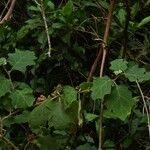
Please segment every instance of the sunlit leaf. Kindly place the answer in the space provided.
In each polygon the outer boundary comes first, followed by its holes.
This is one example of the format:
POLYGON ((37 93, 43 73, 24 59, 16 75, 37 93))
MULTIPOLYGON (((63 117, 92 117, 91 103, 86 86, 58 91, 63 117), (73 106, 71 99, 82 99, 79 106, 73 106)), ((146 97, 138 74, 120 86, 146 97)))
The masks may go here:
POLYGON ((6 65, 7 63, 7 62, 6 58, 2 57, 0 59, 0 67, 2 65, 6 65))
POLYGON ((145 18, 141 20, 141 21, 138 25, 138 27, 141 27, 149 23, 150 21, 150 16, 149 16, 145 18))
POLYGON ((110 69, 114 71, 115 74, 120 74, 121 73, 127 69, 127 66, 128 62, 122 59, 117 59, 111 62, 111 64, 110 69))

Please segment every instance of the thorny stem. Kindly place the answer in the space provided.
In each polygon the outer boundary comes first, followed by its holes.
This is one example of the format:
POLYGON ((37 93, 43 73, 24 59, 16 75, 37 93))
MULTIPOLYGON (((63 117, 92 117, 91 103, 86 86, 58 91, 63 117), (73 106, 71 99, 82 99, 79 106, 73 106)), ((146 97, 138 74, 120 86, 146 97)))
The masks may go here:
POLYGON ((149 111, 147 107, 146 101, 145 100, 144 95, 140 86, 137 80, 136 82, 137 86, 140 92, 143 102, 145 111, 146 111, 147 119, 148 127, 149 137, 150 139, 150 122, 149 111))
MULTIPOLYGON (((103 53, 101 65, 100 72, 100 77, 104 76, 103 75, 105 63, 106 60, 107 50, 106 48, 109 35, 110 28, 111 26, 113 11, 114 6, 115 2, 115 0, 111 0, 110 3, 109 11, 107 19, 105 31, 102 45, 102 49, 103 53)), ((103 121, 103 109, 104 99, 101 100, 101 101, 99 121, 100 121, 99 124, 99 146, 98 150, 102 150, 102 129, 103 123, 102 125, 103 121)))
POLYGON ((51 56, 51 48, 52 50, 51 45, 51 40, 49 35, 48 26, 46 19, 45 11, 44 7, 43 0, 40 0, 41 4, 40 5, 42 16, 44 23, 46 33, 48 42, 48 53, 47 53, 50 58, 51 56))

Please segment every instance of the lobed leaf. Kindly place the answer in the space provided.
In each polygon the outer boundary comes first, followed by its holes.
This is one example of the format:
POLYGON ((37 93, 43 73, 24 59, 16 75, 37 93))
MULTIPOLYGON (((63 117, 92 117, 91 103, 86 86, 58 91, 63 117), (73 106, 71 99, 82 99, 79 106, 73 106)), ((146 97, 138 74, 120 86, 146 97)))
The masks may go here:
POLYGON ((106 103, 107 103, 107 110, 105 112, 105 117, 114 118, 118 118, 122 120, 123 121, 125 120, 128 115, 130 115, 131 111, 132 108, 135 103, 135 101, 132 97, 132 95, 131 91, 129 91, 127 87, 123 85, 121 85, 114 87, 112 90, 112 91, 110 95, 108 95, 106 103))
POLYGON ((64 106, 66 110, 73 102, 77 100, 77 92, 73 87, 69 86, 64 86, 63 89, 63 94, 64 106))
POLYGON ((11 81, 3 76, 0 76, 0 85, 1 83, 0 90, 0 97, 4 96, 6 93, 11 92, 12 86, 11 81))
POLYGON ((12 70, 16 70, 20 71, 24 73, 26 69, 27 66, 31 66, 35 64, 34 60, 36 59, 34 52, 28 51, 22 51, 18 49, 16 49, 15 53, 12 53, 8 54, 9 58, 8 56, 8 61, 12 67, 12 70))
POLYGON ((111 79, 105 76, 106 77, 100 77, 94 78, 92 87, 91 88, 91 92, 92 90, 91 96, 93 100, 102 99, 103 99, 105 95, 110 94, 112 85, 113 85, 113 83, 111 79))
POLYGON ((10 97, 12 100, 12 104, 16 110, 17 107, 18 108, 22 108, 24 109, 29 107, 32 106, 35 99, 32 92, 32 89, 28 88, 25 88, 21 90, 16 90, 12 93, 11 93, 10 97))

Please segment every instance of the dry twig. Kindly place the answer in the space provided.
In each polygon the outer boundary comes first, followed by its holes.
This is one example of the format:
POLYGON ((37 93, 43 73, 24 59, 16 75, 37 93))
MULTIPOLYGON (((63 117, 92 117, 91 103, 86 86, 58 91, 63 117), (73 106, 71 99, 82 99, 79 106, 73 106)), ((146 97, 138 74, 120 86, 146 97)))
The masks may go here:
MULTIPOLYGON (((17 0, 12 0, 9 8, 6 14, 0 21, 0 25, 4 23, 9 20, 12 16, 12 14, 16 1, 17 0)), ((7 3, 5 8, 3 9, 5 10, 8 5, 10 2, 10 0, 7 2, 9 3, 7 3)), ((1 18, 2 16, 4 12, 5 11, 3 11, 1 15, 1 18)))

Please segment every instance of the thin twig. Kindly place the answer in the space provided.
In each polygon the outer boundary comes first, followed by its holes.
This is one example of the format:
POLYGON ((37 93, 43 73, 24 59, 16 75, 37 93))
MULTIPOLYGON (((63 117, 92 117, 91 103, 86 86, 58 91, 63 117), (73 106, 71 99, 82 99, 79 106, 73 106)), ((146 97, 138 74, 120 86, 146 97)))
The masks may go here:
POLYGON ((149 114, 150 116, 149 111, 145 100, 144 95, 140 86, 137 80, 136 82, 137 86, 140 92, 142 100, 143 100, 144 108, 146 112, 147 118, 148 129, 149 135, 149 139, 150 137, 150 118, 149 114))
POLYGON ((19 148, 14 145, 10 140, 4 137, 0 138, 7 144, 11 146, 14 150, 19 150, 19 148))
POLYGON ((101 47, 96 58, 90 70, 90 72, 87 79, 87 82, 90 82, 92 78, 94 72, 95 72, 97 65, 100 60, 102 53, 102 49, 101 47))
POLYGON ((12 14, 16 1, 17 0, 12 0, 9 8, 6 14, 3 18, 4 19, 0 20, 0 25, 7 21, 11 18, 12 14))
POLYGON ((109 13, 107 19, 107 21, 105 31, 102 45, 103 53, 101 66, 100 71, 100 76, 104 75, 103 74, 105 63, 107 53, 107 49, 106 46, 107 48, 107 43, 109 35, 109 33, 111 25, 112 20, 113 10, 115 2, 115 0, 110 0, 111 4, 110 2, 109 13))
POLYGON ((2 12, 0 16, 0 22, 2 18, 2 17, 4 14, 4 13, 6 10, 11 0, 8 0, 8 1, 5 6, 5 7, 2 12))
MULTIPOLYGON (((100 71, 100 77, 104 76, 103 75, 104 69, 106 58, 107 52, 107 48, 106 50, 108 40, 109 34, 110 29, 112 20, 113 10, 115 2, 115 0, 111 0, 110 3, 109 11, 107 19, 105 31, 102 45, 102 49, 103 53, 101 66, 100 71)), ((102 99, 101 102, 100 110, 99 121, 100 121, 99 124, 99 146, 98 150, 102 150, 102 135, 103 119, 103 109, 104 99, 102 99)))
POLYGON ((3 66, 2 66, 8 77, 11 83, 12 89, 14 89, 14 87, 11 76, 11 69, 9 72, 6 68, 4 64, 3 66))
POLYGON ((45 13, 45 8, 44 7, 43 0, 40 0, 41 4, 40 2, 40 5, 42 16, 44 23, 46 33, 48 42, 48 53, 47 53, 50 58, 51 56, 51 48, 52 50, 51 45, 51 40, 49 34, 48 26, 45 13))

